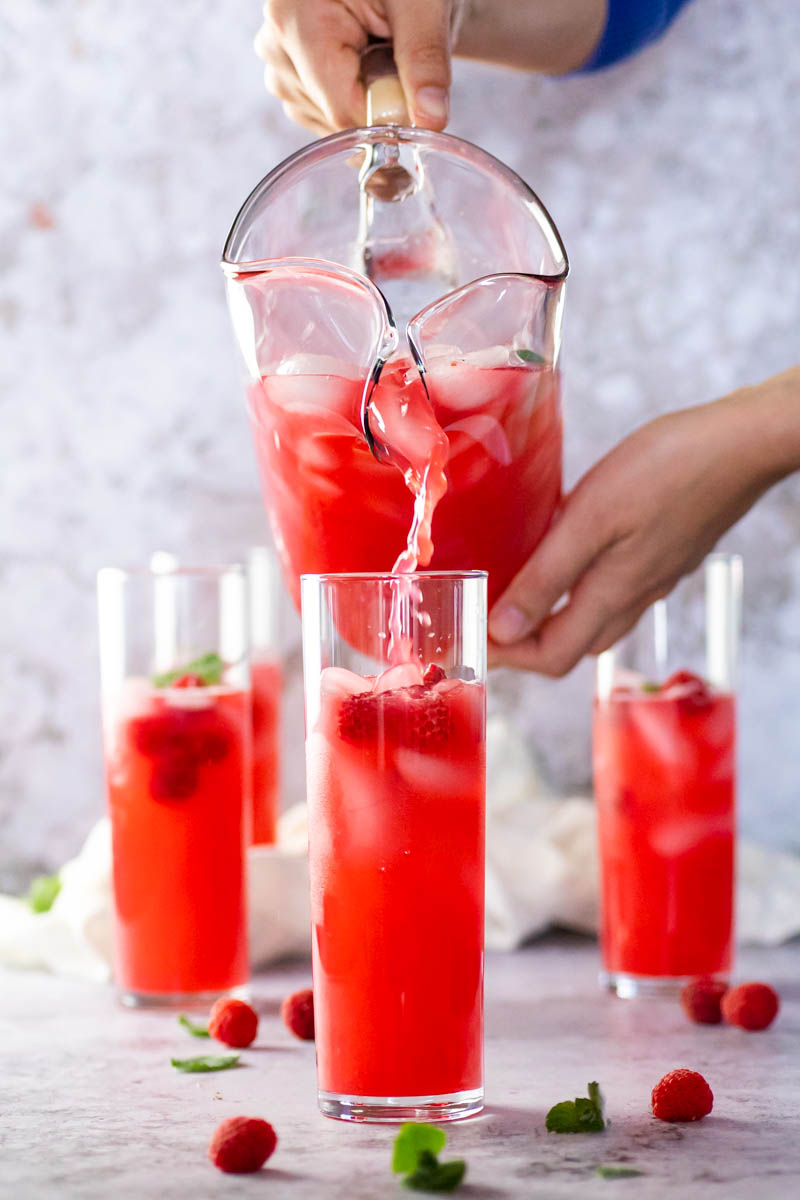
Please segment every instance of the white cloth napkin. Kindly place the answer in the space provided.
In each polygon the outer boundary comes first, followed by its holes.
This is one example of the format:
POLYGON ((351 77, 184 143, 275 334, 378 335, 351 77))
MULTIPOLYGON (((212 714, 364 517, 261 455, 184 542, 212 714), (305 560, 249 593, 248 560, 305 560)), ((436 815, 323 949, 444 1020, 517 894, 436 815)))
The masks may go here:
MULTIPOLYGON (((597 860, 593 801, 584 797, 558 798, 547 794, 524 742, 500 716, 494 716, 487 726, 487 797, 486 944, 491 949, 511 950, 553 925, 591 933, 597 929, 597 860)), ((80 853, 60 870, 62 888, 48 913, 33 913, 24 900, 0 895, 0 963, 104 981, 111 974, 111 850, 109 821, 104 818, 92 829, 80 853)), ((252 847, 249 853, 250 929, 251 958, 255 969, 289 956, 310 954, 306 806, 298 803, 280 817, 277 845, 252 847)), ((800 859, 746 842, 739 844, 737 933, 739 942, 772 946, 800 933, 800 859)))

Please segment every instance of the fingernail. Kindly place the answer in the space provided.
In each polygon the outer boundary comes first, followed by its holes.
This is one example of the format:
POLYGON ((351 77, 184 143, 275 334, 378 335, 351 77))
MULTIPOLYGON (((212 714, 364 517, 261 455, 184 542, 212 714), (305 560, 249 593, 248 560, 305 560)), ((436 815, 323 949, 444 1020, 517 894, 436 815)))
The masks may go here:
POLYGON ((513 604, 509 604, 496 609, 491 613, 489 621, 489 631, 493 640, 502 644, 516 642, 530 630, 530 622, 528 616, 519 608, 513 604))
POLYGON ((415 106, 418 113, 438 122, 443 122, 447 120, 449 109, 449 100, 447 90, 437 87, 428 86, 420 88, 416 93, 415 100, 415 106))

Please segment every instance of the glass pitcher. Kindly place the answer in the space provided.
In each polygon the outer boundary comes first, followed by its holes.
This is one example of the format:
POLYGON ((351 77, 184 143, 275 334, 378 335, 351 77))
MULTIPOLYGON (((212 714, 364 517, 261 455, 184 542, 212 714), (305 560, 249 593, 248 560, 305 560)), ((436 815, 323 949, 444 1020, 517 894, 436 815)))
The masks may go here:
POLYGON ((262 179, 245 202, 228 236, 222 260, 235 334, 247 367, 248 407, 266 505, 285 578, 298 603, 300 574, 408 569, 417 564, 435 569, 487 569, 491 605, 541 540, 561 497, 562 429, 558 359, 567 257, 558 232, 541 202, 516 174, 488 153, 454 136, 392 123, 340 132, 298 151, 262 179))

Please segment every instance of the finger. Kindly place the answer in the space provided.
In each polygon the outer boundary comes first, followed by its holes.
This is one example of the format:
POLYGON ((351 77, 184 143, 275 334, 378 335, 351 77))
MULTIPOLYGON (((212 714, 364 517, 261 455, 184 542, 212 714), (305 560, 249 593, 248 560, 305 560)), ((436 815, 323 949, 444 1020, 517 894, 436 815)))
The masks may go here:
POLYGON ((529 636, 550 613, 554 606, 581 577, 605 546, 605 539, 598 536, 591 522, 582 518, 580 506, 571 507, 569 502, 551 526, 543 540, 493 607, 489 617, 489 633, 492 640, 501 645, 511 645, 529 636))
POLYGON ((309 103, 304 104, 292 101, 283 102, 284 113, 294 122, 310 130, 320 137, 328 136, 331 132, 331 128, 325 121, 323 116, 315 106, 309 103))
POLYGON ((292 61, 282 48, 273 27, 266 22, 256 35, 255 44, 257 54, 265 61, 264 80, 266 89, 280 100, 288 117, 323 137, 333 132, 332 127, 326 121, 324 115, 304 91, 292 61))
POLYGON ((451 78, 449 17, 451 5, 440 0, 387 0, 387 10, 392 30, 395 60, 413 124, 440 131, 446 126, 449 114, 449 93, 451 78))
POLYGON ((264 66, 264 81, 266 89, 273 95, 281 101, 305 105, 315 108, 303 90, 295 73, 284 68, 274 66, 270 61, 264 66))
POLYGON ((588 654, 596 656, 611 648, 633 629, 641 617, 657 596, 633 605, 623 613, 616 613, 604 626, 587 649, 588 654))
POLYGON ((510 646, 499 646, 489 643, 489 666, 511 666, 555 677, 569 673, 586 654, 596 655, 611 647, 633 628, 643 614, 655 601, 668 593, 676 580, 653 582, 644 589, 619 574, 614 565, 605 557, 583 575, 574 589, 568 603, 545 619, 529 638, 510 646))
MULTIPOLYGON (((264 79, 266 89, 282 101, 311 107, 316 109, 303 89, 292 61, 282 48, 276 36, 266 23, 257 34, 254 44, 257 54, 265 62, 264 79)), ((323 120, 321 112, 318 119, 323 120)))
POLYGON ((274 27, 266 19, 256 33, 253 40, 253 47, 255 52, 258 57, 266 61, 270 58, 277 43, 274 27))
POLYGON ((367 41, 367 32, 354 15, 344 6, 336 6, 322 18, 314 5, 273 4, 272 20, 283 48, 294 66, 302 88, 311 101, 320 111, 326 124, 333 129, 342 129, 363 123, 365 100, 360 80, 360 54, 367 41))
POLYGON ((523 642, 497 649, 495 661, 504 665, 518 667, 553 677, 563 676, 574 667, 589 650, 612 616, 610 608, 600 602, 590 583, 579 587, 565 606, 541 622, 535 632, 523 642))

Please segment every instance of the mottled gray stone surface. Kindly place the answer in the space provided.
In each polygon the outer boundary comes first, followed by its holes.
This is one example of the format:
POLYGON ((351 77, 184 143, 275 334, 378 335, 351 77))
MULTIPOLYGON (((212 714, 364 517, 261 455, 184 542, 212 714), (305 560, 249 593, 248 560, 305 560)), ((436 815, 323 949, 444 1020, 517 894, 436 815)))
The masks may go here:
MULTIPOLYGON (((487 969, 486 1110, 481 1118, 449 1127, 449 1149, 468 1160, 468 1183, 456 1194, 464 1200, 493 1200, 508 1197, 662 1200, 679 1196, 691 1200, 786 1200, 800 1183, 800 1147, 796 1135, 800 1077, 796 1046, 800 1030, 799 945, 742 954, 742 977, 768 977, 781 991, 784 1005, 773 1029, 760 1034, 689 1024, 676 1001, 623 1002, 596 989, 597 947, 578 939, 545 941, 515 955, 490 955, 487 969), (650 1090, 665 1072, 684 1065, 704 1073, 715 1095, 713 1113, 698 1125, 667 1125, 649 1116, 650 1090), (604 1135, 558 1136, 544 1131, 544 1117, 551 1104, 583 1092, 590 1077, 602 1085, 612 1126, 604 1135), (646 1172, 641 1177, 611 1182, 594 1174, 600 1163, 625 1163, 646 1172)), ((390 1173, 392 1129, 344 1125, 319 1116, 316 1107, 313 1047, 296 1042, 284 1029, 277 1012, 283 995, 308 983, 307 967, 283 968, 258 978, 253 989, 262 1016, 257 1046, 241 1055, 247 1066, 208 1076, 178 1075, 168 1058, 207 1052, 208 1043, 192 1040, 176 1026, 174 1015, 124 1011, 116 1007, 111 989, 34 974, 0 972, 0 1035, 3 1063, 1 1195, 28 1200, 89 1200, 267 1195, 285 1200, 381 1200, 408 1195, 390 1173), (274 1123, 280 1143, 267 1169, 252 1177, 223 1177, 205 1160, 205 1147, 218 1122, 231 1115, 261 1116, 274 1123)))
MULTIPOLYGON (((260 12, 255 0, 122 5, 105 0, 3 0, 0 20, 0 402, 2 406, 3 510, 0 528, 0 886, 22 886, 36 867, 52 867, 76 849, 102 805, 93 586, 98 565, 142 561, 157 547, 197 560, 233 559, 266 535, 217 260, 229 222, 254 181, 306 139, 264 93, 250 43, 260 12)), ((800 9, 784 0, 695 0, 665 39, 630 62, 596 77, 544 80, 462 64, 456 70, 452 130, 479 142, 518 169, 544 199, 561 229, 573 263, 565 333, 569 479, 645 417, 758 379, 800 360, 800 149, 795 118, 800 79, 800 9)), ((743 676, 742 818, 745 829, 775 843, 797 846, 797 732, 800 720, 800 480, 780 486, 726 540, 747 558, 746 641, 743 676)), ((557 786, 587 784, 590 671, 586 666, 564 682, 505 679, 495 689, 530 735, 557 786)), ((301 718, 296 678, 290 712, 287 799, 301 788, 301 718)))

